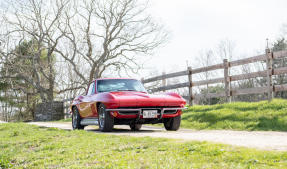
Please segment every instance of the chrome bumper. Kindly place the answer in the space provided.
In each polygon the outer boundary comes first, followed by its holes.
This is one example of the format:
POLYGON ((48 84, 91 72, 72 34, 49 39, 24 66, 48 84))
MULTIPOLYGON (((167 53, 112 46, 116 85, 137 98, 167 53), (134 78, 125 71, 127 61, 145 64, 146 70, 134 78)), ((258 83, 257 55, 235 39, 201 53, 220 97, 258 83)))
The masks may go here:
POLYGON ((160 115, 160 118, 158 119, 162 119, 164 112, 164 111, 169 110, 180 110, 187 109, 187 107, 169 108, 146 108, 142 107, 144 108, 130 109, 106 109, 106 111, 115 111, 119 112, 119 115, 121 111, 124 112, 131 111, 135 111, 139 112, 136 114, 138 115, 137 119, 139 119, 142 114, 142 111, 145 110, 160 110, 160 113, 157 115, 160 115))

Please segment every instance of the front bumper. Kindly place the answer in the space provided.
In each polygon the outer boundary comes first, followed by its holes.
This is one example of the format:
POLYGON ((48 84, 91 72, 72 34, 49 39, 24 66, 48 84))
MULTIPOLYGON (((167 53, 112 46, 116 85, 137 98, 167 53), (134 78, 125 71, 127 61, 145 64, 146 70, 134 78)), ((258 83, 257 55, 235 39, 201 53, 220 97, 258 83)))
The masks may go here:
POLYGON ((131 109, 125 108, 111 109, 107 109, 105 110, 111 113, 111 115, 112 115, 117 118, 134 118, 138 119, 138 120, 142 118, 143 114, 142 115, 143 110, 158 110, 158 120, 162 119, 163 118, 167 118, 174 117, 180 115, 181 115, 181 111, 184 109, 188 109, 186 107, 182 107, 166 108, 144 108, 145 107, 141 108, 131 109), (168 111, 174 111, 174 113, 168 113, 168 111), (127 113, 127 112, 131 112, 132 113, 127 113))

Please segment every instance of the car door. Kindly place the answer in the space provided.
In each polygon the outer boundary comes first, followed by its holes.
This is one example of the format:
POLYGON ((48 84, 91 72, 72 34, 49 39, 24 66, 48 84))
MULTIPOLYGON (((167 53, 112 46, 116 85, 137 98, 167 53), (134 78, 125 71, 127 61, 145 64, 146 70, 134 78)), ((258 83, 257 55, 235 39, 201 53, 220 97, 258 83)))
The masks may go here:
POLYGON ((93 96, 95 93, 95 82, 93 82, 90 84, 85 97, 82 99, 80 105, 79 103, 80 113, 81 117, 85 118, 86 117, 92 117, 95 112, 94 107, 94 103, 93 96))

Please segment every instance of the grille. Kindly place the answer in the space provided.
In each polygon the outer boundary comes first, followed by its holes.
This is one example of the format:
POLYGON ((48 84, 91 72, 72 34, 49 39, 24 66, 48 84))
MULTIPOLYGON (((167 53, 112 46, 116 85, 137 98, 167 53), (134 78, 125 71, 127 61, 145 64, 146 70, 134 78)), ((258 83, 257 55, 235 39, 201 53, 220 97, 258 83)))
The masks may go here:
POLYGON ((180 106, 154 106, 152 107, 117 107, 120 109, 147 109, 151 108, 154 109, 169 108, 177 108, 180 106))
MULTIPOLYGON (((174 107, 119 107, 119 109, 135 109, 150 110, 157 110, 158 115, 159 114, 161 113, 161 109, 164 108, 176 108, 174 107)), ((133 115, 138 114, 138 111, 121 111, 118 113, 125 115, 133 115)), ((166 110, 165 109, 164 114, 176 114, 177 110, 166 110)))
POLYGON ((178 111, 176 110, 166 110, 165 109, 164 114, 174 114, 178 111))

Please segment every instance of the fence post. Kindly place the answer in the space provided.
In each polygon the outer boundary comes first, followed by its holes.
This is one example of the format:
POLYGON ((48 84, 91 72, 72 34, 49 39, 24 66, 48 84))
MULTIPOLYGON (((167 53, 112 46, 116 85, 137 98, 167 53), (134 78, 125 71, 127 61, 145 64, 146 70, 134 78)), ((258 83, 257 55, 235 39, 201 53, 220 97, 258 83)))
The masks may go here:
POLYGON ((193 106, 194 102, 193 104, 193 100, 192 85, 192 67, 188 67, 188 73, 189 87, 189 102, 190 106, 193 106))
POLYGON ((273 70, 272 64, 273 60, 273 51, 272 53, 268 47, 265 51, 266 56, 266 60, 267 76, 267 84, 268 90, 267 88, 268 92, 268 101, 270 102, 273 98, 274 97, 273 90, 273 84, 272 80, 273 70))
POLYGON ((229 69, 229 63, 227 59, 225 59, 223 60, 224 68, 224 75, 225 87, 225 91, 226 101, 230 103, 231 101, 231 97, 230 93, 231 95, 230 88, 230 84, 229 69))
MULTIPOLYGON (((162 76, 164 77, 162 80, 162 87, 166 86, 167 84, 166 78, 165 77, 166 73, 164 72, 162 72, 162 76)), ((166 90, 163 90, 164 93, 166 90)))

